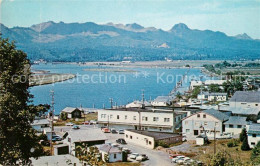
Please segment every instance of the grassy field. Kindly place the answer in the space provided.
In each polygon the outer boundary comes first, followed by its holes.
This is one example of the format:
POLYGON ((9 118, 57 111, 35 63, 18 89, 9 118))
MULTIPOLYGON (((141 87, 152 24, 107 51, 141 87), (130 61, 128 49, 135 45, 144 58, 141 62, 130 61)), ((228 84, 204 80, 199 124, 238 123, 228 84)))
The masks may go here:
POLYGON ((82 122, 87 121, 93 120, 97 120, 97 113, 92 113, 85 115, 85 119, 83 116, 83 118, 79 118, 77 122, 75 119, 69 119, 65 121, 59 120, 58 122, 54 123, 54 126, 65 126, 66 123, 71 122, 78 125, 82 124, 82 122))
MULTIPOLYGON (((233 147, 227 147, 227 142, 229 142, 229 140, 217 140, 216 145, 216 151, 226 151, 229 155, 230 153, 231 158, 238 161, 241 161, 247 165, 250 165, 251 159, 250 161, 251 151, 242 151, 240 147, 241 147, 241 143, 237 145, 239 146, 233 147)), ((214 143, 212 140, 211 144, 210 144, 206 146, 196 147, 197 149, 198 147, 198 155, 195 156, 194 159, 197 159, 205 163, 209 163, 210 161, 210 155, 211 157, 214 153, 214 143)))

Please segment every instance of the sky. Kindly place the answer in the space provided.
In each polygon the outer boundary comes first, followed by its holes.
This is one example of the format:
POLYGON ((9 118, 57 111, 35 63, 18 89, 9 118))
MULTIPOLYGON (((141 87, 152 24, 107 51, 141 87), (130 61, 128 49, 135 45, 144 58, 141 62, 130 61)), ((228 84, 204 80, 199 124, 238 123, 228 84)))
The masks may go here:
POLYGON ((43 22, 51 21, 58 22, 62 21, 66 23, 77 22, 81 23, 86 22, 94 22, 100 24, 104 24, 109 22, 126 24, 129 23, 137 23, 146 27, 156 27, 164 30, 168 30, 178 23, 184 23, 192 29, 220 31, 232 36, 239 34, 246 33, 253 38, 260 39, 260 0, 0 0, 1 4, 0 11, 0 22, 9 27, 19 26, 26 27, 43 22))

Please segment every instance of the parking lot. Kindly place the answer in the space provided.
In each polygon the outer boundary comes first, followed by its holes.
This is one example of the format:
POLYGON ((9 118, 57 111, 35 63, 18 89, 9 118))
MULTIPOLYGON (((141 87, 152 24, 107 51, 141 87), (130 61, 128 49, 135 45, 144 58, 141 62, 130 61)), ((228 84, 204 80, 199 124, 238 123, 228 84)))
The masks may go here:
MULTIPOLYGON (((169 158, 169 155, 166 153, 161 151, 148 149, 143 147, 142 147, 132 144, 128 143, 130 144, 123 145, 119 145, 121 146, 129 149, 134 153, 145 154, 148 156, 149 160, 144 161, 143 160, 142 165, 151 166, 156 166, 160 165, 167 166, 172 166, 174 165, 169 158)), ((116 143, 116 140, 120 138, 124 138, 124 134, 119 134, 105 133, 105 134, 108 139, 106 142, 109 143, 116 143)), ((134 162, 136 162, 135 160, 134 162)))

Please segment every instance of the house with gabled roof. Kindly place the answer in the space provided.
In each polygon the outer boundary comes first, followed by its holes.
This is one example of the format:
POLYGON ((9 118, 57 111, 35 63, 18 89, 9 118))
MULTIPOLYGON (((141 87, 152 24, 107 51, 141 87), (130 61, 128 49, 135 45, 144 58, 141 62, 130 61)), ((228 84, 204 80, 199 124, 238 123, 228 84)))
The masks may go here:
POLYGON ((226 122, 229 118, 229 116, 217 110, 213 109, 209 109, 204 111, 198 112, 187 117, 183 119, 182 124, 182 132, 184 140, 196 140, 196 137, 200 135, 207 135, 209 139, 213 139, 214 137, 214 132, 216 133, 216 137, 220 137, 223 133, 225 131, 224 122, 226 122))
POLYGON ((248 143, 250 147, 250 148, 254 148, 260 140, 260 124, 256 123, 249 125, 247 131, 248 139, 248 143))
POLYGON ((67 114, 67 118, 70 118, 68 119, 73 118, 81 118, 81 116, 83 112, 83 111, 78 108, 68 107, 64 108, 61 112, 62 113, 66 113, 67 114))
POLYGON ((247 121, 247 117, 234 116, 230 116, 228 121, 227 121, 224 123, 225 127, 225 131, 226 133, 230 133, 234 136, 238 136, 242 131, 243 128, 246 128, 246 124, 247 125, 251 122, 247 121))
POLYGON ((234 95, 232 97, 229 102, 231 108, 255 108, 260 109, 260 91, 236 91, 234 95))
POLYGON ((113 162, 122 162, 123 160, 123 155, 122 148, 121 148, 114 146, 113 146, 109 144, 103 144, 99 146, 97 146, 102 156, 102 160, 106 162, 107 159, 110 163, 113 162), (106 157, 107 155, 107 158, 106 157))

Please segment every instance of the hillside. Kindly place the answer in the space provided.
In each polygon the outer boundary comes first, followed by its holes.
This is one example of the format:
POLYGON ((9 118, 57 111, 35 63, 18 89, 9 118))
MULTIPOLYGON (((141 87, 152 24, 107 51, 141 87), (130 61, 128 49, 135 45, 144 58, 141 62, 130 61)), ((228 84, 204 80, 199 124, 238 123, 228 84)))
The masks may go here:
POLYGON ((234 36, 228 36, 224 33, 207 30, 201 30, 191 29, 186 25, 182 23, 174 25, 169 31, 165 31, 151 27, 144 27, 135 23, 126 25, 109 23, 101 25, 92 22, 80 23, 67 23, 61 22, 57 23, 51 21, 27 27, 17 27, 9 28, 0 23, 2 38, 8 38, 11 40, 15 40, 18 48, 25 51, 31 60, 35 60, 42 58, 51 61, 119 61, 124 60, 126 56, 129 59, 141 61, 164 60, 166 57, 172 59, 232 59, 236 60, 243 59, 259 59, 260 55, 260 40, 254 40, 246 34, 234 36))

